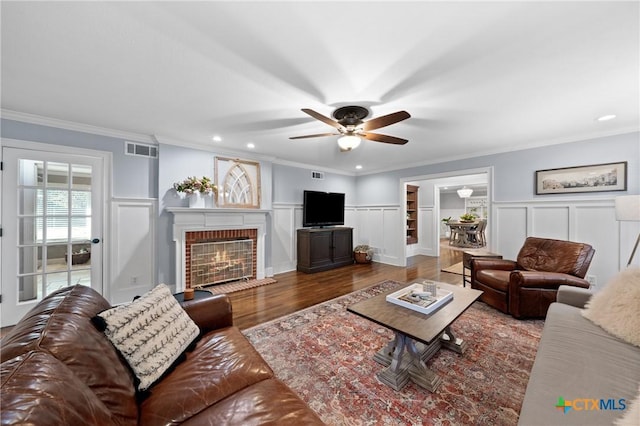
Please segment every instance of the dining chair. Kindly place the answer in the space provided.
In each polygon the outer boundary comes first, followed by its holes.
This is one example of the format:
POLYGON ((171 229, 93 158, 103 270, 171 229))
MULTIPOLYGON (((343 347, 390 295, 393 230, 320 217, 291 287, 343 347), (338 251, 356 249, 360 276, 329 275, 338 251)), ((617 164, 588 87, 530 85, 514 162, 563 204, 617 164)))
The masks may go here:
POLYGON ((484 231, 486 227, 487 221, 486 219, 481 219, 476 227, 472 228, 466 230, 467 240, 473 242, 473 244, 479 247, 482 247, 486 245, 486 242, 484 238, 484 231))
POLYGON ((465 230, 461 228, 461 227, 449 224, 448 225, 450 229, 449 244, 450 245, 454 245, 454 244, 459 238, 459 234, 465 230))

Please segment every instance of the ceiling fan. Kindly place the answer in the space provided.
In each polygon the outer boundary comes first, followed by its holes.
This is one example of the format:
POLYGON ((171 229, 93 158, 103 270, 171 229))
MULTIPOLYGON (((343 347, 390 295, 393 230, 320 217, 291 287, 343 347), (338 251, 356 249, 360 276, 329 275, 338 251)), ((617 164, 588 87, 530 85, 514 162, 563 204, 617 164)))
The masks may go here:
POLYGON ((338 132, 316 134, 301 136, 290 137, 290 139, 295 139, 312 138, 330 136, 342 136, 337 140, 341 151, 349 151, 359 146, 362 138, 373 141, 401 145, 407 144, 408 140, 392 136, 369 132, 372 130, 388 126, 404 120, 410 118, 410 114, 405 111, 400 111, 372 119, 367 121, 363 121, 369 114, 368 109, 360 106, 344 106, 335 110, 332 115, 334 119, 325 116, 311 109, 302 109, 306 114, 335 128, 338 132))

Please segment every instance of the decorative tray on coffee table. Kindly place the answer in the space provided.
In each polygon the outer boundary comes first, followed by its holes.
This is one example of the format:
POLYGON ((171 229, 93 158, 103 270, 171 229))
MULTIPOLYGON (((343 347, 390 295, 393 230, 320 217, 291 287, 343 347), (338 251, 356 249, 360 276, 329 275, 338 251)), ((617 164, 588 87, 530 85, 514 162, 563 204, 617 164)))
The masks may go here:
POLYGON ((434 298, 429 292, 425 291, 425 286, 420 283, 415 283, 386 296, 386 301, 425 314, 430 314, 453 299, 453 293, 445 290, 439 287, 436 288, 436 295, 434 298))

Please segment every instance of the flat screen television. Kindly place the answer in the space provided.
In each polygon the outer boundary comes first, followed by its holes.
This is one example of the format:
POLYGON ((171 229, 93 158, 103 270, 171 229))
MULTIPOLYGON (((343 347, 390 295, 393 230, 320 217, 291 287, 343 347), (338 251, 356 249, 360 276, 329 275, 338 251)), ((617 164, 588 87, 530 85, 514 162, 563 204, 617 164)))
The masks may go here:
POLYGON ((303 227, 318 227, 338 225, 344 225, 344 217, 345 193, 339 193, 325 192, 305 190, 303 200, 303 227))

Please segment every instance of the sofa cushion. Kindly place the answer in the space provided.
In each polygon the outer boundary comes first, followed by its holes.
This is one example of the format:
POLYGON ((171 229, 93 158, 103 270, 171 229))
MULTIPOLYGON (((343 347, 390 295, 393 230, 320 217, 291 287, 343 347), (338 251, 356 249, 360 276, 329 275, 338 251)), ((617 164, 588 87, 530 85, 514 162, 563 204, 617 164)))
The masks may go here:
POLYGON ((185 422, 183 426, 208 424, 217 425, 236 425, 240 426, 253 425, 283 425, 299 426, 324 425, 321 419, 294 393, 287 386, 277 379, 269 379, 244 389, 212 406, 185 422))
POLYGON ((612 424, 614 420, 622 416, 625 411, 609 410, 570 410, 566 413, 554 407, 560 397, 567 401, 581 398, 596 399, 624 399, 629 402, 635 397, 640 381, 640 349, 613 336, 581 315, 581 309, 559 303, 552 303, 549 309, 520 414, 519 425, 595 425, 612 424))
POLYGON ((640 346, 640 268, 629 268, 617 274, 608 282, 602 290, 594 294, 588 302, 582 312, 584 316, 610 333, 636 346, 640 346))
POLYGON ((82 285, 77 285, 61 289, 47 296, 36 306, 3 338, 0 347, 1 359, 4 361, 34 350, 47 352, 67 366, 79 380, 92 390, 111 412, 118 423, 125 424, 137 424, 138 410, 132 373, 113 346, 104 335, 93 326, 91 319, 99 312, 110 307, 109 302, 93 289, 82 285))
POLYGON ((70 425, 113 425, 117 424, 108 409, 93 392, 62 363, 48 353, 32 351, 1 363, 0 369, 0 379, 2 392, 0 392, 1 424, 70 425))
POLYGON ((237 327, 229 327, 205 334, 198 342, 194 350, 186 354, 186 359, 152 388, 149 396, 141 403, 140 423, 146 425, 159 425, 182 422, 235 393, 256 383, 273 377, 273 371, 237 327))
POLYGON ((509 278, 512 271, 496 270, 487 269, 485 270, 481 270, 477 272, 476 277, 478 281, 490 287, 501 291, 506 293, 508 290, 509 278))
POLYGON ((186 313, 166 285, 160 284, 139 298, 128 304, 117 306, 99 313, 97 317, 104 320, 104 333, 126 360, 139 381, 137 387, 141 391, 146 390, 168 371, 175 362, 199 335, 199 328, 186 313))

